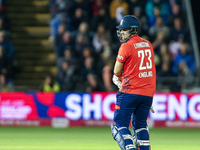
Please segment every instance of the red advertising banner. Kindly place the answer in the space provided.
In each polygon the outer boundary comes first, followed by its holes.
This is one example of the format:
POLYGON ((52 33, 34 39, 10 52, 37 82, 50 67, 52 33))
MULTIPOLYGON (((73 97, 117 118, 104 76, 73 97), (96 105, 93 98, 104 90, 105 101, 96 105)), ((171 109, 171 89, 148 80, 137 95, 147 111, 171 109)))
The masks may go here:
POLYGON ((35 101, 32 95, 26 94, 22 92, 13 92, 9 93, 1 93, 0 96, 0 119, 3 120, 34 120, 39 119, 36 107, 35 101))
MULTIPOLYGON (((36 93, 13 92, 9 93, 0 93, 0 126, 52 126, 56 127, 79 126, 109 126, 110 123, 113 122, 113 116, 115 107, 116 97, 116 93, 101 92, 85 93, 40 93, 42 92, 36 93)), ((151 127, 179 127, 200 128, 200 93, 190 93, 186 94, 182 93, 155 93, 153 100, 153 106, 156 113, 149 113, 148 124, 151 127)))

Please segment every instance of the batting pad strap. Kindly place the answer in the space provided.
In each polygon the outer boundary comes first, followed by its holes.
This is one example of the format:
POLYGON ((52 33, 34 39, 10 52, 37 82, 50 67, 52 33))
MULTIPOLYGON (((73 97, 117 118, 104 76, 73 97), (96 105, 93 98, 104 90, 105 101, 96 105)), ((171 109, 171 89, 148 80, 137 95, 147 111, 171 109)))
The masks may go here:
POLYGON ((143 130, 147 130, 148 132, 147 128, 141 128, 134 131, 137 133, 143 130))
POLYGON ((122 127, 118 128, 119 132, 122 128, 123 129, 128 127, 122 127))
POLYGON ((125 141, 127 139, 133 140, 133 137, 131 135, 127 134, 126 135, 122 135, 125 141))
POLYGON ((130 144, 124 147, 126 147, 126 150, 132 149, 136 147, 132 144, 130 144))
POLYGON ((132 137, 133 141, 136 141, 136 136, 134 136, 132 137))
POLYGON ((150 141, 148 140, 137 140, 137 145, 140 146, 149 146, 150 145, 150 141))

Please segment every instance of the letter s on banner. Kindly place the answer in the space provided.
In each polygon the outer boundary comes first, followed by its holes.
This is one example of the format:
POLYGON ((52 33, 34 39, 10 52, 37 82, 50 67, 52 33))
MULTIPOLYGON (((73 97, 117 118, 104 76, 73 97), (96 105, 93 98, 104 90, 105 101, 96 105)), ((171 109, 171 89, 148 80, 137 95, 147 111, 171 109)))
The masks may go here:
POLYGON ((67 109, 66 113, 65 111, 65 116, 69 119, 73 120, 77 120, 81 118, 82 114, 81 102, 81 96, 78 94, 71 94, 67 96, 65 102, 67 109))

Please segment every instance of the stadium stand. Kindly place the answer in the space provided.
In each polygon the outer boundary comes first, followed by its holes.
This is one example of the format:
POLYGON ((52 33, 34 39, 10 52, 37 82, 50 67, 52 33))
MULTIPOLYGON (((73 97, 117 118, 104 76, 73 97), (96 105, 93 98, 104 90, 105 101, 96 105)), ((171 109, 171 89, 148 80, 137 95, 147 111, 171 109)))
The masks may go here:
POLYGON ((53 47, 53 43, 47 39, 50 31, 49 22, 50 17, 49 12, 49 6, 47 0, 42 1, 38 0, 21 0, 17 1, 13 0, 7 0, 6 3, 7 14, 11 22, 11 26, 12 40, 16 50, 16 57, 18 65, 21 68, 21 72, 17 74, 14 83, 17 88, 18 86, 17 90, 23 90, 29 89, 37 90, 39 88, 33 88, 39 86, 43 81, 46 75, 50 72, 56 72, 55 68, 55 56, 53 47))
POLYGON ((0 2, 0 91, 14 91, 13 82, 13 80, 17 71, 17 69, 15 57, 15 48, 13 45, 11 38, 10 26, 10 22, 7 16, 5 2, 4 0, 3 0, 1 1, 0 2))
POLYGON ((19 1, 11 0, 6 1, 7 10, 11 25, 12 40, 16 50, 16 56, 18 64, 21 68, 21 73, 17 74, 13 84, 20 86, 24 85, 29 86, 29 90, 41 90, 38 85, 43 85, 44 79, 46 82, 46 78, 51 73, 55 77, 57 85, 59 83, 60 90, 64 92, 69 91, 79 92, 104 91, 113 91, 117 90, 111 81, 113 65, 120 45, 116 35, 116 26, 124 15, 129 14, 135 15, 141 21, 140 36, 152 42, 155 52, 155 60, 157 72, 157 91, 180 91, 183 89, 188 89, 195 85, 199 86, 199 81, 195 80, 196 71, 193 50, 190 39, 190 34, 185 16, 186 12, 184 8, 181 0, 146 0, 142 1, 136 0, 76 0, 72 1, 68 0, 17 0, 19 1))

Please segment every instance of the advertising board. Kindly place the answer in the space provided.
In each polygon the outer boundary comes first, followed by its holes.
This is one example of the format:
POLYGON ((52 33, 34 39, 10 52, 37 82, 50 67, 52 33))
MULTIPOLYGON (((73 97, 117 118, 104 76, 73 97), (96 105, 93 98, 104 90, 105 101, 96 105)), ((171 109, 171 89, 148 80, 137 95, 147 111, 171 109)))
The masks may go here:
MULTIPOLYGON (((108 126, 112 122, 115 106, 116 96, 115 92, 111 93, 105 92, 81 93, 45 93, 41 92, 35 93, 12 92, 10 93, 0 93, 0 126, 52 126, 57 127, 80 126, 108 126)), ((150 127, 193 127, 200 128, 200 94, 196 93, 190 93, 186 94, 182 93, 155 93, 153 100, 153 106, 156 113, 149 113, 148 122, 150 127)))

